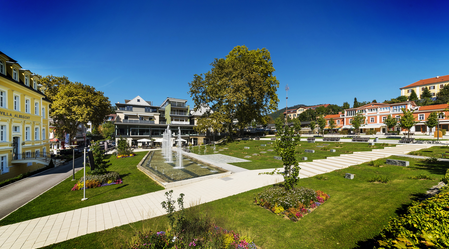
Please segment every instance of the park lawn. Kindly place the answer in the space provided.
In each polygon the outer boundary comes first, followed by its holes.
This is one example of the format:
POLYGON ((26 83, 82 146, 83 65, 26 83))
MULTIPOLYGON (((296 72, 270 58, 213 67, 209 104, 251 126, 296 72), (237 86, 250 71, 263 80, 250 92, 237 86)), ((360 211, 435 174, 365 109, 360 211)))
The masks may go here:
MULTIPOLYGON (((434 146, 432 147, 427 149, 423 149, 418 151, 414 151, 407 154, 411 155, 414 155, 430 157, 442 158, 442 154, 449 152, 449 146, 434 146)), ((449 153, 447 153, 448 154, 449 156, 449 153)))
MULTIPOLYGON (((207 213, 214 219, 216 225, 251 237, 257 245, 264 248, 373 248, 372 238, 376 237, 384 226, 388 224, 389 219, 403 213, 409 204, 420 197, 432 186, 437 184, 449 166, 442 162, 427 164, 424 160, 407 159, 410 163, 409 167, 385 165, 385 159, 379 159, 379 167, 373 166, 369 163, 359 165, 309 178, 300 179, 297 185, 317 190, 321 190, 330 195, 330 199, 314 211, 295 223, 287 219, 282 218, 254 204, 254 197, 265 188, 250 191, 208 203, 197 206, 195 212, 207 213), (377 176, 382 176, 391 179, 388 183, 376 183, 368 181, 377 176), (429 176, 433 180, 416 180, 409 178, 423 174, 429 176), (349 172, 355 174, 354 180, 345 179, 344 175, 349 172)), ((115 228, 101 232, 82 236, 47 248, 122 248, 141 228, 150 229, 156 231, 165 230, 168 219, 164 216, 115 228)), ((404 160, 400 156, 390 158, 404 160)))
MULTIPOLYGON (((282 167, 282 161, 274 158, 277 154, 274 150, 274 144, 268 144, 275 142, 273 141, 241 140, 243 141, 236 141, 222 145, 216 145, 216 150, 221 154, 227 155, 249 160, 251 162, 232 163, 230 164, 250 170, 276 168, 282 167), (251 156, 251 158, 245 158, 245 156, 251 156), (251 149, 245 149, 245 147, 249 147, 251 149), (254 154, 259 154, 256 156, 252 155, 254 154), (263 143, 267 146, 262 146, 263 143), (260 153, 264 151, 267 153, 260 153), (267 151, 271 149, 272 151, 267 151)), ((296 148, 296 157, 299 162, 310 162, 317 159, 324 159, 329 156, 338 156, 341 154, 351 154, 356 151, 370 151, 374 149, 382 149, 389 146, 393 147, 396 145, 380 143, 376 143, 375 146, 371 146, 367 143, 355 143, 333 142, 322 142, 310 143, 301 141, 296 148), (311 150, 315 150, 315 153, 309 153, 305 152, 306 149, 311 150), (335 149, 337 152, 330 152, 331 149, 335 149), (303 157, 307 157, 307 160, 302 160, 303 157)), ((213 146, 207 146, 206 153, 204 153, 205 146, 196 147, 192 148, 191 152, 202 155, 207 154, 214 154, 213 146)))
MULTIPOLYGON (((136 166, 147 152, 137 152, 135 157, 131 157, 118 159, 109 155, 109 159, 112 164, 107 170, 119 172, 124 184, 112 185, 98 188, 86 189, 86 196, 89 200, 81 201, 83 194, 83 190, 74 191, 70 191, 76 182, 71 180, 71 176, 59 184, 9 215, 0 221, 0 226, 6 225, 36 218, 58 213, 72 210, 94 205, 148 193, 164 189, 144 174, 138 170, 136 166)), ((79 170, 74 177, 78 180, 83 176, 83 170, 79 170)))

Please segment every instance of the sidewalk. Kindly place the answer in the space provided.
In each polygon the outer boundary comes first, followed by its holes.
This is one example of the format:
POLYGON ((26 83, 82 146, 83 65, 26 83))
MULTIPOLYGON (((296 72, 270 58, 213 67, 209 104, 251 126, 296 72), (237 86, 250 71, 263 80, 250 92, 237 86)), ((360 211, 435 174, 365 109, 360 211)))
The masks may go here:
MULTIPOLYGON (((164 193, 172 189, 167 189, 138 196, 74 210, 0 227, 0 248, 38 248, 67 240, 90 233, 97 232, 138 221, 164 215, 165 213, 160 203, 166 199, 164 193)), ((227 177, 216 179, 212 179, 172 188, 174 198, 178 197, 180 193, 184 193, 186 207, 202 204, 248 191, 283 181, 283 177, 279 175, 258 175, 262 172, 270 172, 275 169, 264 169, 262 170, 245 170, 234 173, 227 177)), ((431 147, 433 145, 411 145, 400 145, 383 149, 338 156, 312 162, 300 163, 300 178, 305 178, 358 164, 362 162, 370 161, 376 158, 382 158, 398 154, 405 154, 409 152, 431 147)))

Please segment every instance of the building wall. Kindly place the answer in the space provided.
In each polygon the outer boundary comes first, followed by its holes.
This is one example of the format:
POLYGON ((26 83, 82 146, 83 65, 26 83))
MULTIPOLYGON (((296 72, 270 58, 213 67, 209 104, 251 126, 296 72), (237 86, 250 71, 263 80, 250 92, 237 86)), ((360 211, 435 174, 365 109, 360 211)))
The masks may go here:
MULTIPOLYGON (((6 164, 8 168, 0 172, 0 181, 14 177, 20 174, 35 170, 46 166, 35 162, 29 163, 14 163, 18 160, 13 160, 13 141, 17 140, 18 148, 17 154, 22 155, 23 153, 30 152, 34 153, 38 151, 43 154, 44 152, 49 156, 49 140, 48 136, 49 132, 49 102, 45 100, 45 96, 32 88, 39 78, 31 77, 31 73, 26 71, 21 71, 17 63, 16 65, 7 65, 6 75, 0 73, 0 89, 3 93, 4 103, 3 107, 0 107, 0 125, 3 126, 3 139, 0 143, 0 157, 6 157, 6 164), (14 68, 19 75, 19 80, 17 81, 10 78, 14 68), (30 87, 23 84, 26 75, 27 76, 30 87)), ((6 64, 5 57, 0 57, 0 59, 6 64)))

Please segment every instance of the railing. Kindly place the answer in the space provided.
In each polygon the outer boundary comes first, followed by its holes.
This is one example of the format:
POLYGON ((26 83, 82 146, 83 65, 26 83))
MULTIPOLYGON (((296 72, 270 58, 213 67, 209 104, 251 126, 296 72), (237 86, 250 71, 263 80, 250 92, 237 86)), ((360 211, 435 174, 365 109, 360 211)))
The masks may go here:
POLYGON ((13 156, 13 160, 23 160, 36 159, 43 160, 47 162, 50 161, 51 157, 50 153, 44 152, 46 153, 40 152, 39 153, 33 152, 26 152, 22 153, 14 153, 13 156))
POLYGON ((189 122, 187 121, 173 121, 170 123, 175 124, 189 124, 189 122))
POLYGON ((155 121, 141 120, 131 120, 125 119, 121 121, 124 123, 138 123, 151 124, 155 124, 155 121))

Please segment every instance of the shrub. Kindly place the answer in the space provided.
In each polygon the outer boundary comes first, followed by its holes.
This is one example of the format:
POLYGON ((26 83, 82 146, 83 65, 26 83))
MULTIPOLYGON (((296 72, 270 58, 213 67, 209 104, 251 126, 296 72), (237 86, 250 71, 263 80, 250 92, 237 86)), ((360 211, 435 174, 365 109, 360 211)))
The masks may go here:
POLYGON ((377 131, 373 130, 368 130, 367 132, 366 130, 366 135, 373 135, 377 134, 377 131))
POLYGON ((302 187, 289 190, 285 190, 284 188, 280 187, 272 187, 268 188, 258 195, 258 200, 263 200, 263 203, 267 202, 271 205, 277 205, 282 206, 284 210, 293 207, 297 207, 298 202, 303 204, 307 207, 311 206, 309 200, 317 201, 316 194, 314 190, 302 187))
POLYGON ((411 206, 407 208, 407 212, 396 218, 391 219, 387 227, 380 232, 381 239, 377 241, 381 248, 449 248, 449 217, 449 192, 446 186, 440 193, 432 197, 421 202, 414 202, 411 206))
POLYGON ((380 167, 382 164, 382 162, 380 161, 371 161, 367 164, 370 166, 376 167, 380 167))
POLYGON ((438 158, 434 157, 431 157, 427 158, 423 161, 426 163, 433 164, 438 162, 438 158))
POLYGON ((348 135, 348 130, 341 130, 340 129, 339 134, 344 135, 348 135))
POLYGON ((442 180, 445 184, 448 184, 449 182, 449 168, 446 172, 446 173, 442 180))
POLYGON ((367 181, 370 182, 386 183, 390 180, 389 179, 388 177, 376 176, 367 181))
POLYGON ((443 136, 446 135, 446 130, 445 129, 441 129, 442 134, 443 136))
POLYGON ((424 180, 431 180, 433 179, 429 176, 422 174, 418 174, 420 175, 414 176, 409 177, 409 179, 413 179, 424 180))

